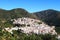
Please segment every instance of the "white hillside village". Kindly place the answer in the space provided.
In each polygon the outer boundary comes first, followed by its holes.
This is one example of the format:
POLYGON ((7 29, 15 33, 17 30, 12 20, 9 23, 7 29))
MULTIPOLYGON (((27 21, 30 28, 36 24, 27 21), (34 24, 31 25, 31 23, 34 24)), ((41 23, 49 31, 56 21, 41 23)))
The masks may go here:
POLYGON ((41 21, 36 19, 27 18, 21 17, 23 18, 19 18, 16 20, 17 19, 12 19, 14 20, 13 23, 14 25, 15 23, 16 27, 10 28, 5 28, 5 30, 11 33, 13 33, 12 30, 16 30, 21 29, 23 33, 32 34, 30 33, 41 34, 49 34, 49 33, 53 35, 57 34, 55 30, 55 26, 50 27, 50 26, 47 25, 41 21))
POLYGON ((43 22, 39 20, 35 19, 22 17, 23 18, 21 18, 10 20, 14 22, 12 23, 16 26, 11 28, 7 27, 9 28, 4 28, 4 29, 12 34, 13 34, 13 30, 20 30, 18 29, 23 30, 20 32, 28 34, 34 33, 37 34, 44 34, 42 35, 46 34, 57 35, 59 36, 55 37, 58 38, 60 40, 60 35, 58 35, 56 31, 55 30, 55 26, 49 26, 43 22))

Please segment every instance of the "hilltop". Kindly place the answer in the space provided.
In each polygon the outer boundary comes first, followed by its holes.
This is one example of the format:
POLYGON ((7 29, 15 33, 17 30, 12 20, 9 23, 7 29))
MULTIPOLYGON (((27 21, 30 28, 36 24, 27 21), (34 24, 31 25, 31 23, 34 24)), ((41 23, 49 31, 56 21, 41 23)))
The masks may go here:
POLYGON ((15 19, 23 17, 36 18, 36 16, 32 14, 29 13, 29 12, 22 8, 17 8, 15 9, 8 10, 2 9, 0 9, 0 27, 9 27, 13 26, 11 20, 12 19, 14 19, 15 17, 15 19))
POLYGON ((53 25, 56 26, 60 26, 60 11, 52 10, 54 9, 47 9, 49 10, 45 10, 38 12, 33 13, 41 20, 45 22, 47 24, 51 26, 53 25))
POLYGON ((29 12, 24 9, 20 8, 15 8, 17 9, 8 10, 0 9, 0 20, 9 20, 15 18, 25 17, 36 18, 36 16, 34 16, 34 15, 29 13, 29 12))

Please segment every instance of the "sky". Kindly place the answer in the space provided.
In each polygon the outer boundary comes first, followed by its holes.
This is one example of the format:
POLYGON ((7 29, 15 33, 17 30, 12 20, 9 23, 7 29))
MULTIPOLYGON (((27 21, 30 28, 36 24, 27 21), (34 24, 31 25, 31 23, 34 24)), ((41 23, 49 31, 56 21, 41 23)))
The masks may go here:
POLYGON ((0 8, 3 9, 10 10, 16 8, 22 8, 28 11, 29 12, 35 12, 45 10, 50 9, 59 10, 60 12, 60 0, 0 0, 0 8))

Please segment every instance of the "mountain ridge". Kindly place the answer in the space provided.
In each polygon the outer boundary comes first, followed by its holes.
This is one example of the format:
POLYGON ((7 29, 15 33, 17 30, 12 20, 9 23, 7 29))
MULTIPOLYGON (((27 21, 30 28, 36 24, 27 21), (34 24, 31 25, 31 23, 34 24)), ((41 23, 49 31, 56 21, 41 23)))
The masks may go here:
POLYGON ((34 13, 38 18, 42 20, 49 25, 50 25, 60 26, 60 20, 59 22, 60 18, 60 11, 58 11, 51 9, 47 9, 49 10, 39 11, 41 12, 36 12, 34 13), (52 24, 50 24, 50 23, 51 23, 52 24), (54 25, 54 23, 55 23, 55 24, 54 25))
POLYGON ((10 27, 14 25, 11 25, 11 21, 9 20, 14 19, 15 19, 23 17, 27 17, 37 19, 41 20, 47 24, 51 26, 55 26, 59 28, 56 28, 57 32, 58 30, 59 32, 60 33, 59 29, 60 30, 59 26, 60 28, 60 11, 57 11, 52 9, 40 11, 38 12, 30 13, 24 9, 20 8, 16 8, 11 10, 0 9, 0 26, 2 27, 6 27, 4 26, 10 27), (5 22, 5 23, 4 24, 4 22, 5 22))
POLYGON ((60 26, 60 20, 59 22, 60 18, 60 11, 55 10, 51 9, 41 11, 32 13, 30 13, 24 9, 22 8, 16 8, 14 9, 9 10, 1 9, 0 10, 0 20, 9 20, 15 18, 23 17, 27 17, 39 19, 45 22, 46 24, 51 25, 60 26))
POLYGON ((33 18, 32 14, 31 14, 27 11, 25 9, 19 8, 14 9, 10 10, 0 9, 0 18, 3 19, 1 18, 6 19, 10 20, 8 19, 11 18, 9 19, 14 18, 25 17, 29 17, 33 18))

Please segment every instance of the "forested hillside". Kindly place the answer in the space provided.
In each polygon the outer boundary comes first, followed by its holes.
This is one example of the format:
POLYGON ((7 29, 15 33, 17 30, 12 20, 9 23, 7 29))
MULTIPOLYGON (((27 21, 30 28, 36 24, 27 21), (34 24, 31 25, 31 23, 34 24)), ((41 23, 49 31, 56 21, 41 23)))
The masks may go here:
POLYGON ((58 11, 51 9, 47 9, 49 10, 39 11, 41 12, 36 12, 34 13, 39 19, 43 21, 49 25, 60 26, 60 11, 58 11))
MULTIPOLYGON (((8 10, 0 9, 0 40, 57 40, 56 35, 47 34, 45 35, 41 35, 43 34, 38 35, 33 33, 30 35, 28 33, 28 35, 24 33, 21 32, 21 30, 13 31, 14 34, 12 34, 8 32, 5 30, 2 29, 7 28, 9 27, 10 28, 14 27, 13 22, 12 23, 11 19, 15 19, 23 17, 34 18, 35 19, 39 19, 43 21, 49 25, 60 26, 59 23, 60 25, 60 12, 59 11, 51 10, 42 11, 40 12, 30 13, 24 9, 20 8, 15 8, 17 9, 8 10)), ((58 28, 57 27, 58 32, 60 32, 58 28)))
POLYGON ((0 9, 0 20, 4 20, 2 19, 6 20, 13 19, 13 18, 26 17, 35 18, 35 16, 31 14, 27 11, 21 8, 15 8, 17 9, 8 10, 0 9))
POLYGON ((11 19, 15 19, 23 17, 36 18, 37 18, 35 15, 31 14, 27 11, 25 9, 19 8, 15 8, 17 9, 8 10, 0 9, 0 26, 3 27, 9 27, 13 26, 11 22, 11 19))

